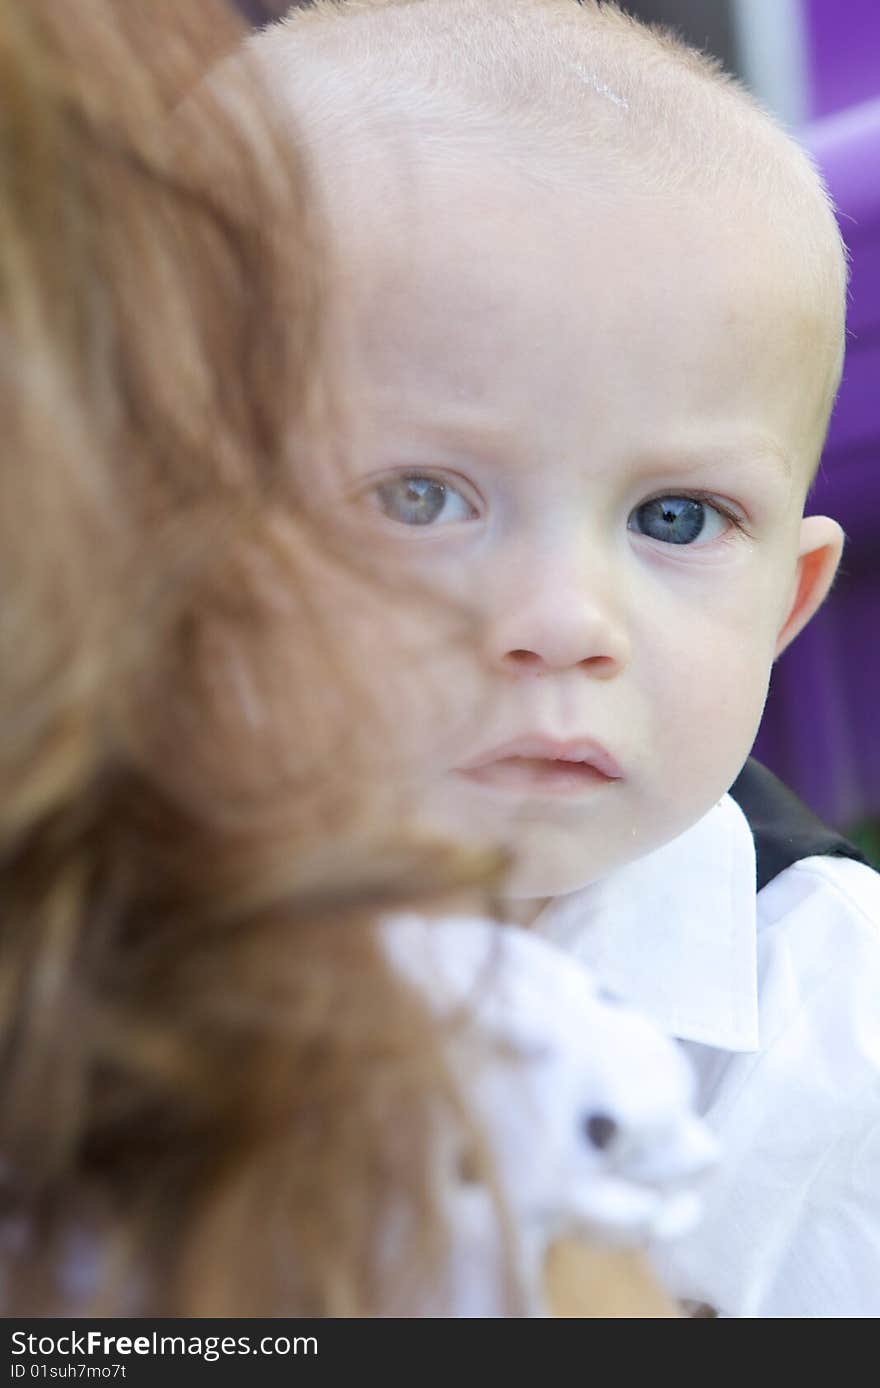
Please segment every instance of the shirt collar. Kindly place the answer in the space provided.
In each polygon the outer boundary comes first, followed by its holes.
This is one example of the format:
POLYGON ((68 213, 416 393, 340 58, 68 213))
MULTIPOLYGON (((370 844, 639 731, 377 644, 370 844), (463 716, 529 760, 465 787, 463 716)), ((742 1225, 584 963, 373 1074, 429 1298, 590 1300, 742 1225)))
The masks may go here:
POLYGON ((578 957, 596 974, 601 983, 638 1007, 674 1036, 731 1051, 758 1050, 758 1011, 756 941, 756 871, 754 841, 744 814, 730 796, 725 796, 704 818, 670 843, 578 891, 553 900, 539 915, 533 929, 578 957))

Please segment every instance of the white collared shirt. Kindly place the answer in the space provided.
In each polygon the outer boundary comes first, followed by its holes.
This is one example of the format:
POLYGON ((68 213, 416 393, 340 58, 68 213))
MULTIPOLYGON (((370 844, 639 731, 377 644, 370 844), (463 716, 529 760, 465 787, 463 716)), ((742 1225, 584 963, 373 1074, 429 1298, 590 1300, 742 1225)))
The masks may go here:
POLYGON ((706 1215, 698 1230, 656 1259, 669 1284, 681 1297, 710 1304, 724 1317, 880 1317, 880 875, 856 861, 827 857, 806 858, 782 872, 756 896, 754 844, 749 826, 737 804, 727 795, 704 819, 671 843, 595 884, 548 904, 534 929, 581 959, 611 988, 680 1038, 696 1069, 700 1109, 721 1141, 722 1167, 706 1197, 706 1215))

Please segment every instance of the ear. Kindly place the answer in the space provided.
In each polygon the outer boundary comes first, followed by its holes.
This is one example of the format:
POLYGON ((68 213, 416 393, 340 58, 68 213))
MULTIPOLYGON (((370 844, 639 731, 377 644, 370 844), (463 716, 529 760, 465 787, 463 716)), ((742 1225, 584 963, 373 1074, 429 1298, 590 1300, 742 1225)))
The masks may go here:
POLYGON ((806 625, 821 605, 827 595, 837 571, 843 548, 844 536, 840 526, 832 519, 820 516, 809 516, 801 521, 800 540, 792 601, 777 639, 775 657, 779 656, 806 625))

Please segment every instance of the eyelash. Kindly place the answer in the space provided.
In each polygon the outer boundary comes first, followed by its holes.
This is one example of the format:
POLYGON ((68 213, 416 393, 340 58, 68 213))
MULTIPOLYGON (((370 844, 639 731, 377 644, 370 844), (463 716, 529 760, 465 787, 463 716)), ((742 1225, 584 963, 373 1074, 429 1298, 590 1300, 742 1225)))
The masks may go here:
MULTIPOLYGON (((641 507, 665 498, 680 498, 695 501, 713 509, 726 521, 730 530, 740 534, 749 534, 749 528, 745 517, 730 504, 713 494, 704 491, 669 487, 655 492, 639 500, 629 513, 630 517, 641 507)), ((480 498, 475 499, 475 494, 465 479, 455 474, 424 469, 395 471, 373 483, 362 494, 378 498, 379 489, 384 485, 410 478, 434 482, 447 487, 458 494, 465 503, 478 513, 482 503, 480 498)), ((428 525, 425 530, 441 528, 428 525)))
POLYGON ((695 490, 668 488, 656 492, 639 501, 633 511, 656 500, 673 497, 695 501, 712 508, 725 518, 733 529, 741 533, 748 533, 748 525, 744 516, 723 500, 712 494, 695 490))
MULTIPOLYGON (((480 518, 484 507, 484 502, 475 489, 465 478, 453 473, 421 468, 395 471, 374 481, 359 494, 363 497, 371 497, 381 508, 380 493, 382 488, 408 480, 434 483, 457 495, 465 505, 469 507, 475 515, 468 520, 480 518)), ((404 528, 415 529, 422 528, 417 526, 407 527, 404 522, 391 522, 404 528)), ((424 526, 425 530, 438 529, 444 527, 429 525, 424 526)))

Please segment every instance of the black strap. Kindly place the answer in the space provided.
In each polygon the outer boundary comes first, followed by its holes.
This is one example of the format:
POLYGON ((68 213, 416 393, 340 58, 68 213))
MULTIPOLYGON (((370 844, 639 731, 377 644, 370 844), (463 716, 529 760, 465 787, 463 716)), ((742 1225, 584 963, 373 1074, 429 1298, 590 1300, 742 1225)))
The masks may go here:
POLYGON ((791 791, 762 764, 750 757, 730 791, 747 818, 754 837, 757 863, 758 891, 785 869, 801 859, 817 855, 844 857, 866 863, 863 854, 841 835, 825 824, 791 791))

